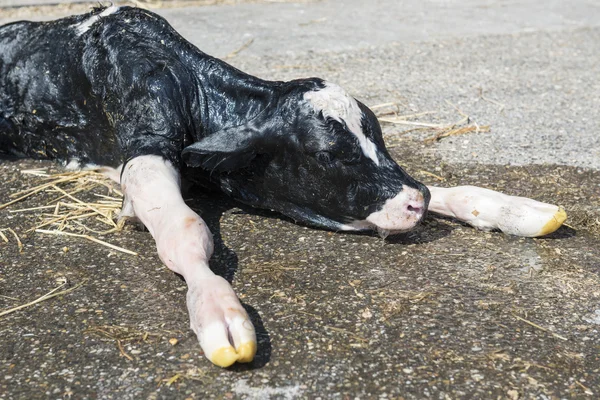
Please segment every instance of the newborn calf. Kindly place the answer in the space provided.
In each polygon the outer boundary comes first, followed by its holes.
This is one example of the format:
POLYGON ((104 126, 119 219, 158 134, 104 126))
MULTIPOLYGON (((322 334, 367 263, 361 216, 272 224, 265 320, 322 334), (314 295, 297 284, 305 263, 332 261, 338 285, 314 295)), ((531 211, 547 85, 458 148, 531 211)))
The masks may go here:
POLYGON ((256 338, 252 322, 228 283, 208 269, 214 241, 204 221, 184 203, 180 190, 181 176, 191 181, 216 184, 225 194, 252 206, 275 210, 301 223, 337 231, 377 230, 384 233, 407 232, 421 221, 429 205, 430 211, 459 219, 481 229, 498 229, 514 235, 537 236, 555 231, 567 216, 556 206, 473 187, 429 188, 411 178, 390 156, 385 147, 377 118, 370 110, 335 84, 314 78, 283 82, 265 81, 246 74, 202 52, 181 37, 163 18, 142 9, 113 6, 50 22, 18 22, 0 27, 0 152, 26 157, 59 160, 72 167, 100 168, 120 183, 125 197, 122 216, 137 216, 154 237, 161 260, 172 270, 182 275, 188 284, 187 302, 191 325, 207 358, 221 367, 252 360, 256 352, 256 338))

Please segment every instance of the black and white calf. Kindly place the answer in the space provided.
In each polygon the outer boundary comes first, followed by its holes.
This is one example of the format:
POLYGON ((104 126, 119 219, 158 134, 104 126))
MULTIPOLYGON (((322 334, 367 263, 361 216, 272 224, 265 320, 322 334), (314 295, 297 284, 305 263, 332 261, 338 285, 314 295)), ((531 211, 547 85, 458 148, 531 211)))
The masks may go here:
POLYGON ((220 367, 253 360, 257 342, 251 321, 228 283, 209 269, 208 263, 213 250, 212 236, 202 219, 186 205, 180 193, 180 177, 197 182, 211 182, 231 197, 255 207, 273 209, 302 223, 337 231, 376 230, 393 233, 409 230, 419 223, 427 210, 459 219, 481 229, 499 229, 507 233, 525 236, 538 236, 553 232, 567 217, 559 207, 474 187, 428 188, 408 176, 387 153, 377 119, 369 109, 335 84, 314 78, 282 82, 262 81, 207 55, 188 43, 161 17, 141 9, 113 6, 51 22, 18 22, 0 27, 0 151, 25 157, 55 159, 74 167, 101 168, 120 183, 125 196, 122 215, 139 217, 155 239, 160 258, 172 270, 184 276, 189 287, 187 298, 191 325, 207 358, 220 367))

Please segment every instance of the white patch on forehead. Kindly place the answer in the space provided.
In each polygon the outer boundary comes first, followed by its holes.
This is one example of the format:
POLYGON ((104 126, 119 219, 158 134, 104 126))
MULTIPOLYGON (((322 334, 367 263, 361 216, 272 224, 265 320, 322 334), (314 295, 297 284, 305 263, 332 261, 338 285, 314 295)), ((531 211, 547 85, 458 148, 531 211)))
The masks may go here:
POLYGON ((379 165, 376 145, 368 138, 364 134, 361 127, 362 112, 356 100, 339 86, 329 82, 325 82, 325 88, 315 91, 310 91, 304 94, 304 99, 312 105, 316 111, 322 112, 325 118, 330 117, 340 122, 345 123, 348 128, 355 136, 358 140, 364 154, 372 160, 377 165, 379 165))
POLYGON ((91 17, 84 21, 71 26, 76 30, 78 36, 80 36, 89 30, 93 24, 97 22, 101 18, 105 17, 118 11, 119 7, 111 5, 100 13, 91 17))

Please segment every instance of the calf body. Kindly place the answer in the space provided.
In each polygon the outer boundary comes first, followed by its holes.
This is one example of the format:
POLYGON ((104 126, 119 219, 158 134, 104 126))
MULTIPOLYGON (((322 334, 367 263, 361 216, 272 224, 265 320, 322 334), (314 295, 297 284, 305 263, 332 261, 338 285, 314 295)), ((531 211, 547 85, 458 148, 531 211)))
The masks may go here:
POLYGON ((300 222, 337 231, 378 230, 383 233, 405 231, 414 227, 423 217, 431 198, 432 211, 462 220, 482 229, 501 229, 508 233, 532 236, 548 233, 558 228, 566 216, 558 207, 477 188, 429 189, 406 174, 387 153, 377 119, 368 108, 334 84, 315 78, 283 82, 264 81, 246 74, 203 53, 179 36, 164 19, 146 10, 110 7, 47 23, 19 22, 0 27, 0 151, 21 156, 55 159, 72 166, 101 166, 120 182, 125 196, 123 214, 138 217, 154 237, 161 260, 172 270, 183 275, 189 286, 187 298, 191 324, 207 357, 219 366, 251 361, 256 351, 256 339, 252 325, 228 283, 211 272, 207 265, 213 251, 212 236, 201 218, 186 206, 180 194, 180 178, 216 185, 225 193, 249 205, 276 210, 300 222))

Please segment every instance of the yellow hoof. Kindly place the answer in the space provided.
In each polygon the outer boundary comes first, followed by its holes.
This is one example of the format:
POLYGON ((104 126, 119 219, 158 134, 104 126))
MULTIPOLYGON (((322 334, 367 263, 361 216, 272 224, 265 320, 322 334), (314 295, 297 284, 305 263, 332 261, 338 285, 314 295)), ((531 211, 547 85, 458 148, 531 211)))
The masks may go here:
POLYGON ((559 210, 555 213, 550 221, 546 223, 537 236, 542 236, 547 235, 555 231, 563 224, 567 217, 565 210, 561 207, 559 207, 559 210))
POLYGON ((252 361, 255 355, 257 350, 257 346, 255 342, 248 342, 240 345, 237 350, 238 357, 237 361, 241 363, 247 363, 252 361))
POLYGON ((238 355, 233 347, 229 346, 230 347, 223 347, 218 349, 213 352, 211 358, 210 356, 210 361, 216 365, 224 368, 230 366, 235 363, 238 359, 238 355))
POLYGON ((213 352, 209 360, 216 365, 225 368, 233 365, 236 361, 242 363, 247 363, 252 361, 257 351, 257 346, 255 342, 246 342, 238 347, 237 352, 232 346, 219 348, 213 352))

